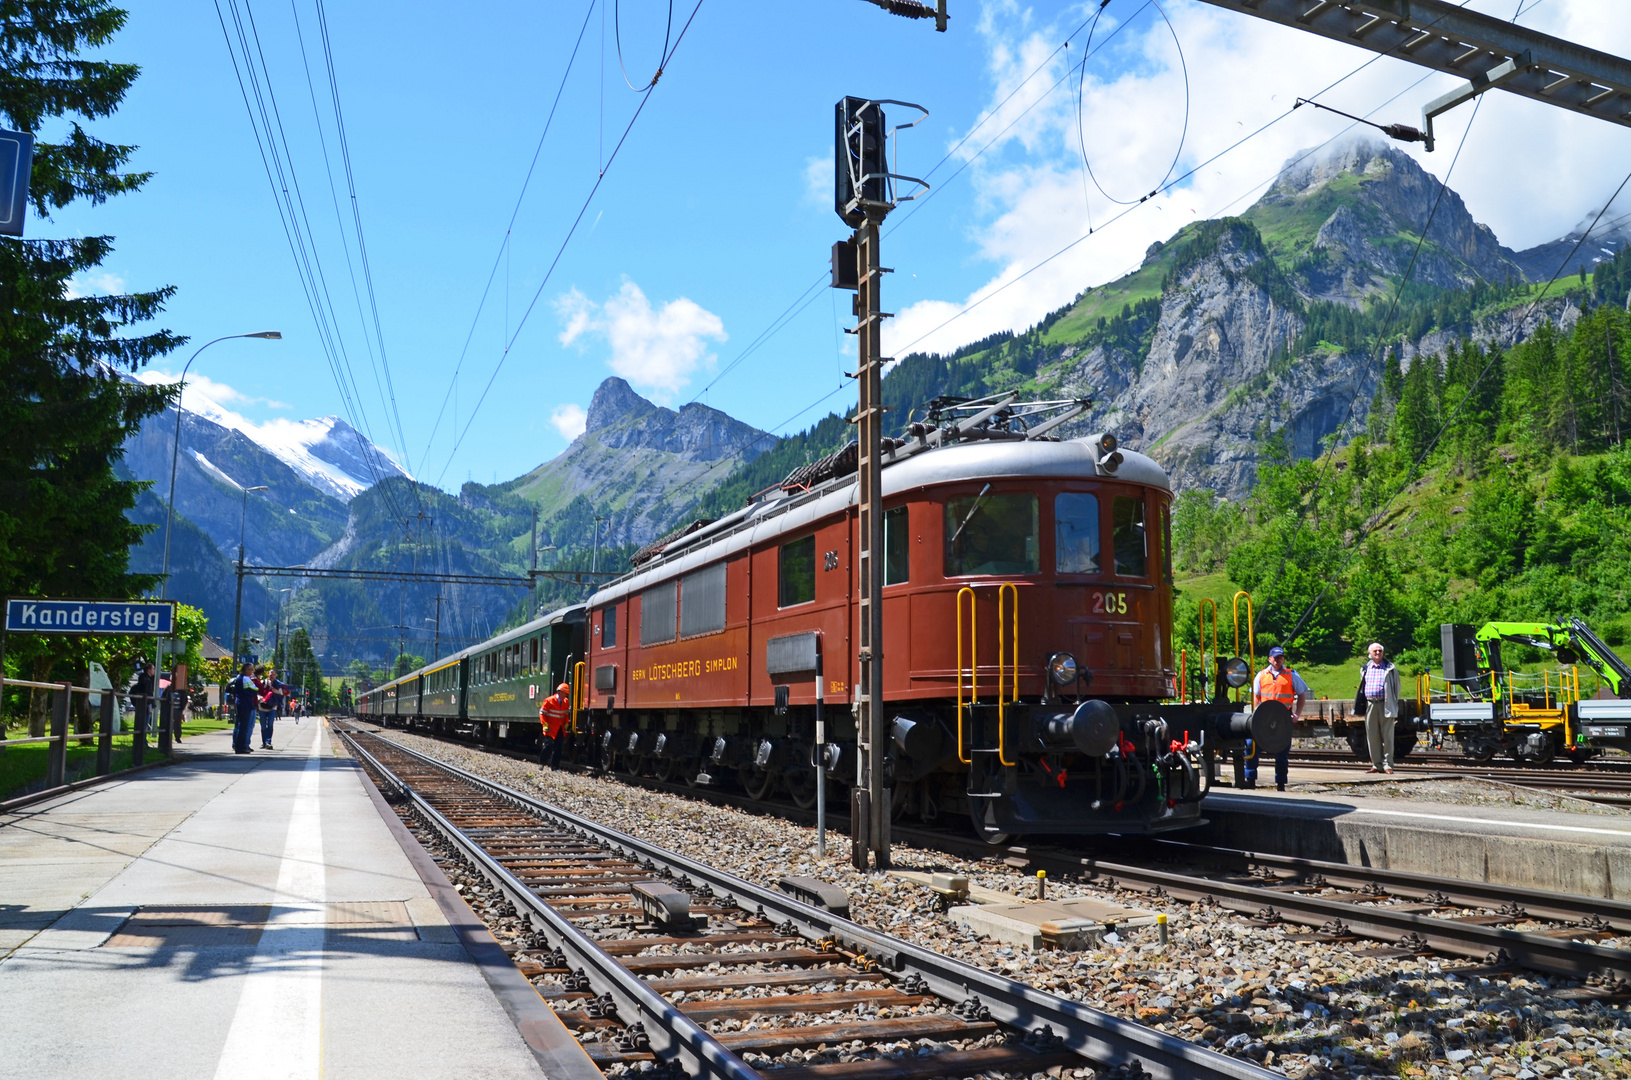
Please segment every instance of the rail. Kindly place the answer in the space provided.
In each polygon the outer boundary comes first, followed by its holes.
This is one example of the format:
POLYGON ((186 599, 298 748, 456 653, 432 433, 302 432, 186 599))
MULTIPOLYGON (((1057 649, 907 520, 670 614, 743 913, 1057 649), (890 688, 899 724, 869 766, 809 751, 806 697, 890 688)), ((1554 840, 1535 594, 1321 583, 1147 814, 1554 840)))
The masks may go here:
POLYGON ((967 747, 965 734, 968 708, 978 703, 977 686, 977 605, 975 593, 971 587, 965 586, 959 590, 956 596, 957 700, 957 740, 959 760, 964 764, 972 764, 972 753, 967 747), (968 697, 965 704, 964 691, 964 669, 963 664, 964 624, 963 619, 965 594, 967 598, 969 652, 970 662, 968 673, 968 697))
MULTIPOLYGON (((889 972, 915 978, 924 991, 954 1002, 975 996, 996 1023, 1030 1033, 1049 1028, 1064 1047, 1129 1079, 1142 1072, 1153 1080, 1274 1080, 1279 1074, 1130 1020, 1125 1020, 924 948, 667 850, 393 742, 391 749, 463 781, 473 788, 594 841, 654 871, 663 871, 735 899, 745 910, 760 908, 773 923, 792 923, 802 937, 829 941, 889 972)), ((474 860, 489 874, 509 883, 503 888, 520 910, 531 911, 542 901, 484 852, 474 860)), ((727 1063, 693 1055, 686 1063, 698 1075, 721 1076, 727 1063)), ((585 950, 583 965, 594 979, 598 969, 588 964, 606 955, 585 950)), ((600 991, 632 998, 643 984, 600 991)), ((426 802, 403 784, 398 791, 418 808, 426 802)), ((689 1023, 673 1006, 662 1000, 668 1015, 689 1023)), ((577 929, 567 922, 558 934, 564 939, 577 929)), ((685 1058, 687 1045, 681 1040, 674 1052, 685 1058)), ((442 830, 447 819, 426 814, 442 830)), ((658 1031, 651 1031, 653 1046, 659 1046, 658 1031)), ((751 1070, 745 1080, 758 1080, 751 1070)))

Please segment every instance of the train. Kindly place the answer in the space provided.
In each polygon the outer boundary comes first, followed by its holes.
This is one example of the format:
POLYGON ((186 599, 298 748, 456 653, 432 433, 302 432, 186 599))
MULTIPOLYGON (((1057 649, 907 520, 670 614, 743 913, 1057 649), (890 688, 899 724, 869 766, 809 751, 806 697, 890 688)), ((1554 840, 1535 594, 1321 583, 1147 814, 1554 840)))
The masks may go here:
MULTIPOLYGON (((883 460, 882 687, 889 739, 881 760, 893 819, 923 822, 958 816, 994 844, 1016 835, 1152 834, 1196 825, 1219 758, 1248 748, 1270 754, 1290 745, 1290 709, 1272 700, 1254 709, 1238 700, 1252 673, 1243 658, 1217 659, 1207 699, 1182 702, 1174 652, 1169 479, 1159 464, 1103 433, 1063 439, 1052 432, 1088 407, 1083 400, 1021 403, 1012 393, 980 399, 939 399, 897 439, 888 440, 883 460)), ((357 696, 358 714, 390 724, 467 730, 488 739, 536 744, 539 700, 563 681, 572 688, 573 710, 563 749, 566 758, 594 768, 705 787, 731 786, 758 800, 785 795, 803 808, 814 804, 819 782, 843 799, 858 777, 856 706, 859 518, 855 445, 802 467, 725 518, 695 522, 635 554, 631 570, 586 598, 357 696)))

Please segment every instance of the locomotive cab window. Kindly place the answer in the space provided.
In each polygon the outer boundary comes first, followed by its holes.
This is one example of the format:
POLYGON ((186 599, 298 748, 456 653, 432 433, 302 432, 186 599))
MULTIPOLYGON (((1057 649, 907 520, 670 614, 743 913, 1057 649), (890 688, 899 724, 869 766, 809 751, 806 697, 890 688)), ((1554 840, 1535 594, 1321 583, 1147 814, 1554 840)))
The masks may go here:
POLYGON ((1033 494, 981 494, 950 498, 945 505, 945 577, 1036 574, 1039 570, 1038 499, 1033 494))
POLYGON ((784 608, 813 601, 815 597, 815 539, 813 535, 782 545, 779 554, 779 606, 784 608))
POLYGON ((1143 499, 1118 495, 1113 502, 1113 533, 1112 537, 1115 571, 1117 575, 1143 577, 1147 572, 1147 542, 1143 499))
POLYGON ((1059 573, 1099 573, 1101 569, 1099 500, 1095 493, 1064 493, 1057 496, 1055 501, 1056 569, 1059 573))
POLYGON ((908 507, 902 506, 885 511, 883 520, 884 530, 884 575, 883 582, 885 586, 907 583, 909 578, 910 537, 908 507))
POLYGON ((606 608, 601 614, 602 621, 601 625, 600 644, 602 648, 609 648, 616 645, 617 607, 606 608))

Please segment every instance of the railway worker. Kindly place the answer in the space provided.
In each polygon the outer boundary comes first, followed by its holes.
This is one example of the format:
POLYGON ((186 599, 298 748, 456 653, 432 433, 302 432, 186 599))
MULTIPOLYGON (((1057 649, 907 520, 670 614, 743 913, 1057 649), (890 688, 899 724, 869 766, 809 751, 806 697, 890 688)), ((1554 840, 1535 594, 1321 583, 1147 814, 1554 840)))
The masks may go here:
POLYGON ((540 705, 539 716, 541 728, 540 753, 539 761, 541 766, 557 767, 561 751, 560 742, 561 733, 571 714, 571 687, 563 682, 551 696, 545 698, 540 705))
POLYGON ((1368 659, 1362 667, 1360 691, 1365 699, 1365 731, 1372 764, 1368 772, 1392 774, 1393 770, 1394 736, 1400 696, 1400 676, 1393 663, 1385 660, 1385 650, 1381 643, 1373 642, 1368 647, 1368 659))
MULTIPOLYGON (((1256 677, 1253 683, 1252 705, 1254 709, 1266 701, 1274 700, 1286 705, 1294 717, 1298 715, 1310 692, 1302 677, 1286 665, 1284 648, 1275 646, 1270 649, 1268 664, 1256 677)), ((1285 791, 1288 779, 1289 747, 1274 755, 1276 790, 1285 791)), ((1256 787, 1257 760, 1255 754, 1246 762, 1245 787, 1256 787)))

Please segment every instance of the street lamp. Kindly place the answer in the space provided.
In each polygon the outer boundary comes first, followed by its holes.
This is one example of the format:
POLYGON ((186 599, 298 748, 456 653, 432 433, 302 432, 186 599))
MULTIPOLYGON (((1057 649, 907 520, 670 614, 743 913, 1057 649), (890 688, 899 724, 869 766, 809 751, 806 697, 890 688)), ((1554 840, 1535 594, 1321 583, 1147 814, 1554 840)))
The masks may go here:
POLYGON ((235 675, 239 669, 237 648, 238 650, 245 553, 245 529, 247 506, 247 496, 250 492, 270 490, 267 485, 242 488, 243 495, 240 524, 240 541, 237 565, 237 585, 231 651, 235 675))
MULTIPOLYGON (((172 451, 172 467, 169 489, 163 560, 164 597, 168 600, 171 541, 174 512, 174 495, 177 472, 181 418, 181 408, 178 391, 176 406, 176 420, 172 451)), ((237 338, 251 338, 273 340, 281 340, 282 336, 279 331, 267 331, 246 334, 228 335, 207 342, 192 354, 184 368, 179 382, 183 384, 193 361, 206 349, 217 342, 237 338)))

